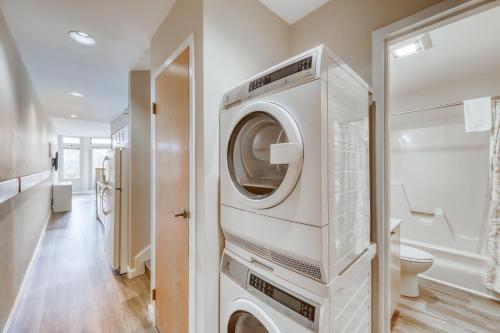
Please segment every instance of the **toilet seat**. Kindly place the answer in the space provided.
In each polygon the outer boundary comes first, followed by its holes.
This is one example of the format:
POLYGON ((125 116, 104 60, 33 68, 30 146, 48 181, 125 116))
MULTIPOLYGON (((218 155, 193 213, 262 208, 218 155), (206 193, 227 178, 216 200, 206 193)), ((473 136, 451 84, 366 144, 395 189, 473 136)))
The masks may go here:
POLYGON ((432 254, 429 253, 419 249, 409 246, 405 245, 401 245, 400 250, 400 256, 401 260, 409 261, 412 262, 416 262, 427 263, 432 262, 434 258, 432 254))

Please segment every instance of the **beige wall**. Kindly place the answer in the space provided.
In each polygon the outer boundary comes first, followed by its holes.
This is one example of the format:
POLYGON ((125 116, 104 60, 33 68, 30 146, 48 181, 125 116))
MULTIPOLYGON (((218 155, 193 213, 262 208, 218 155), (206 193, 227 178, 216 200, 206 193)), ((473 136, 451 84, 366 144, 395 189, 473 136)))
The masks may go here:
POLYGON ((329 47, 369 83, 371 82, 371 48, 372 32, 376 30, 415 13, 437 3, 442 0, 332 0, 293 25, 291 29, 291 41, 292 53, 298 53, 323 43, 329 47))
POLYGON ((139 71, 131 71, 129 77, 129 190, 129 235, 130 239, 129 254, 129 266, 135 269, 135 258, 139 253, 150 245, 151 235, 151 220, 150 207, 151 201, 150 197, 151 193, 151 175, 150 171, 151 163, 150 144, 151 146, 151 125, 150 120, 151 102, 150 71, 146 70, 139 71))
MULTIPOLYGON (((48 143, 51 139, 55 149, 56 138, 51 136, 51 129, 49 117, 44 113, 36 96, 30 79, 1 12, 0 13, 0 172, 0 181, 38 172, 48 170, 50 166, 48 143)), ((0 205, 0 331, 5 326, 18 292, 25 273, 50 212, 50 184, 46 182, 32 188, 25 192, 0 205)))

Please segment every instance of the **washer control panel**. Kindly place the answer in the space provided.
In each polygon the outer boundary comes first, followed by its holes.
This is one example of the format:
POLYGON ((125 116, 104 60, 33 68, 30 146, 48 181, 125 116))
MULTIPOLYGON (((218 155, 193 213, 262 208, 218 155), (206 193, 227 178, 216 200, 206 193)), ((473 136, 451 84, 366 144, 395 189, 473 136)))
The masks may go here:
POLYGON ((280 303, 311 321, 314 322, 315 318, 315 306, 301 300, 286 292, 272 284, 266 281, 252 273, 250 275, 249 284, 254 288, 267 296, 280 303))
POLYGON ((222 260, 221 272, 231 279, 241 287, 243 296, 245 290, 259 300, 259 303, 265 304, 314 332, 319 332, 319 324, 321 305, 306 297, 284 287, 256 272, 251 268, 255 264, 249 263, 245 264, 224 252, 222 260))

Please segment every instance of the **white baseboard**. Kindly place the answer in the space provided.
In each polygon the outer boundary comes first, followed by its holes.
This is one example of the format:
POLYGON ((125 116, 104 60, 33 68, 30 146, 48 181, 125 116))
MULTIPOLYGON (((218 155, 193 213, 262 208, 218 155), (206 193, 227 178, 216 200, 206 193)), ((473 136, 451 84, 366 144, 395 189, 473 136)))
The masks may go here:
POLYGON ((155 311, 153 303, 149 303, 148 306, 148 316, 150 320, 150 321, 154 323, 155 321, 155 311))
POLYGON ((458 289, 458 290, 478 296, 498 302, 500 301, 500 298, 499 298, 492 294, 487 294, 483 293, 473 290, 462 287, 451 283, 427 276, 419 275, 419 278, 433 282, 447 286, 453 288, 458 289))
POLYGON ((127 268, 128 272, 127 274, 129 279, 145 274, 145 263, 146 261, 151 259, 151 246, 147 246, 147 247, 140 252, 140 253, 135 256, 134 263, 134 268, 128 267, 127 268))
POLYGON ((45 234, 46 228, 53 212, 50 211, 48 216, 45 221, 44 226, 41 233, 36 246, 23 277, 22 281, 20 286, 13 306, 10 312, 9 316, 3 329, 3 333, 7 333, 9 330, 11 325, 18 306, 21 300, 32 272, 35 260, 37 257, 40 251, 42 240, 45 234))

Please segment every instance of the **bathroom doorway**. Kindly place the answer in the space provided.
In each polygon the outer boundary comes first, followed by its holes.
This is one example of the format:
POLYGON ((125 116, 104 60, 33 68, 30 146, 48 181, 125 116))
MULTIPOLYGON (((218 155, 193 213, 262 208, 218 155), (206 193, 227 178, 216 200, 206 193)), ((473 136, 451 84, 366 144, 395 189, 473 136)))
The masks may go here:
POLYGON ((493 290, 490 271, 488 241, 491 232, 489 211, 492 187, 490 172, 497 158, 492 158, 491 148, 495 153, 497 130, 495 133, 500 91, 500 41, 495 37, 500 28, 500 1, 467 2, 455 3, 449 1, 374 32, 374 88, 378 107, 377 130, 382 134, 377 137, 379 194, 377 200, 377 227, 381 268, 379 285, 385 297, 380 302, 387 321, 377 327, 390 324, 392 331, 446 332, 466 328, 473 331, 493 332, 500 326, 500 317, 494 314, 500 311, 500 295, 493 290), (478 312, 477 303, 483 306, 478 312))

